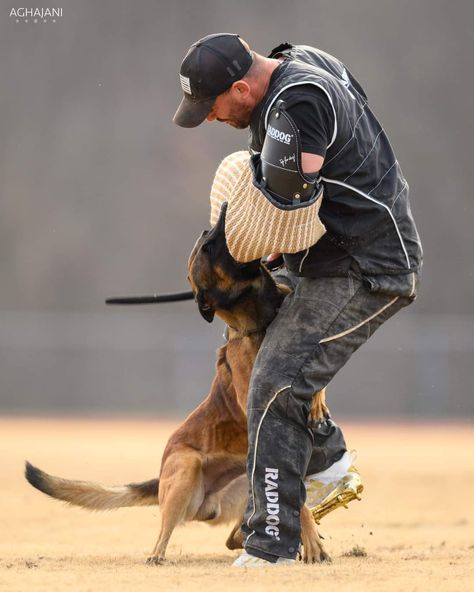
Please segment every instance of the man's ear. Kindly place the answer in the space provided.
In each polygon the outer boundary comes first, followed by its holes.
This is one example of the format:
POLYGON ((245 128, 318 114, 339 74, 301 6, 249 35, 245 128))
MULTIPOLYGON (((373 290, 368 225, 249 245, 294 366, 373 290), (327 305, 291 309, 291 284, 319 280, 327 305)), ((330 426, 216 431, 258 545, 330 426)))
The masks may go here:
POLYGON ((234 93, 238 96, 242 98, 246 98, 250 93, 250 85, 244 80, 238 80, 232 84, 232 89, 234 93))

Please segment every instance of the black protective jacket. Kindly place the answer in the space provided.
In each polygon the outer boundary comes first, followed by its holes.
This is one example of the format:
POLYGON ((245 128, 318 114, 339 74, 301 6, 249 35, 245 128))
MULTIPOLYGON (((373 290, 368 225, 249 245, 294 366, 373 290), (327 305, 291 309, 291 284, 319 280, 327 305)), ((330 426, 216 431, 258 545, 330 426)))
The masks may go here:
POLYGON ((301 85, 315 85, 326 94, 333 110, 335 122, 333 135, 327 149, 324 165, 320 171, 324 188, 324 196, 319 215, 327 230, 327 234, 308 250, 292 255, 285 255, 286 262, 291 271, 300 276, 312 277, 345 275, 353 268, 359 269, 371 290, 409 296, 415 296, 415 282, 422 263, 422 248, 408 200, 408 186, 385 132, 368 106, 367 97, 359 84, 341 62, 323 51, 307 46, 293 46, 285 44, 273 50, 271 57, 282 56, 286 59, 273 73, 267 93, 252 115, 250 126, 250 150, 260 152, 264 144, 268 115, 276 100, 284 93, 287 107, 291 107, 291 95, 287 89, 301 85))

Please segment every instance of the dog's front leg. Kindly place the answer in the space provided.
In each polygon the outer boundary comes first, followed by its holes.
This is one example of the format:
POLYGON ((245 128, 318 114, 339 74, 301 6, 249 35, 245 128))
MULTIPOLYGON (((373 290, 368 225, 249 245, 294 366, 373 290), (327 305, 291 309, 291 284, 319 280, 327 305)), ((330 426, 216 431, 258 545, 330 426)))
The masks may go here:
POLYGON ((302 508, 300 517, 301 525, 301 540, 303 547, 303 561, 306 563, 319 563, 325 561, 330 562, 331 560, 329 555, 325 551, 311 512, 306 503, 302 508))
POLYGON ((315 422, 322 421, 330 417, 330 411, 326 404, 325 393, 325 388, 320 391, 316 392, 313 398, 311 407, 310 412, 310 418, 315 422))

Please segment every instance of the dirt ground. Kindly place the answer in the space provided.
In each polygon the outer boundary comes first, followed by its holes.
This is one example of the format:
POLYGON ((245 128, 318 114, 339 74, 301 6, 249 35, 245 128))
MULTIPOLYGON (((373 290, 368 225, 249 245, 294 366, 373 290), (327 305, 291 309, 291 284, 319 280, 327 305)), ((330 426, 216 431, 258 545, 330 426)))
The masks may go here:
POLYGON ((0 418, 0 591, 64 591, 142 590, 269 591, 316 590, 345 592, 372 591, 474 591, 474 429, 470 424, 442 424, 422 425, 343 422, 349 446, 358 450, 358 466, 364 478, 366 488, 361 502, 353 501, 348 510, 340 509, 325 519, 320 528, 334 562, 330 565, 300 565, 259 570, 231 570, 229 566, 237 553, 226 550, 224 543, 229 528, 192 523, 177 529, 170 542, 167 565, 155 567, 144 566, 144 559, 153 546, 158 532, 159 508, 130 508, 108 513, 92 513, 63 505, 33 489, 23 478, 23 463, 25 459, 56 475, 116 484, 147 479, 157 475, 164 443, 175 426, 171 422, 147 421, 0 418))

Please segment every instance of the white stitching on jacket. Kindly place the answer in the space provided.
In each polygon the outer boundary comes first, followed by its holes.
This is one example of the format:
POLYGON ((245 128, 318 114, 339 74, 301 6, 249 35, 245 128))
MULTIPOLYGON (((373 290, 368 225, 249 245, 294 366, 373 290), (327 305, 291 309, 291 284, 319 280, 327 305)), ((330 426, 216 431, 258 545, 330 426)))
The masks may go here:
POLYGON ((340 181, 329 179, 325 177, 321 177, 322 180, 326 182, 331 183, 345 187, 350 190, 351 190, 365 198, 376 203, 386 209, 391 218, 394 225, 406 259, 408 269, 410 269, 410 262, 408 254, 406 250, 404 242, 395 219, 389 207, 381 202, 372 197, 360 190, 350 185, 340 181))
POLYGON ((334 115, 334 126, 333 135, 331 141, 326 148, 330 148, 334 142, 337 134, 337 117, 335 108, 333 102, 332 98, 327 90, 321 85, 317 83, 309 81, 303 81, 288 85, 282 88, 276 95, 267 109, 264 122, 264 126, 266 131, 269 113, 273 105, 280 94, 289 88, 296 86, 306 85, 310 84, 315 86, 321 89, 327 96, 332 108, 334 115))

